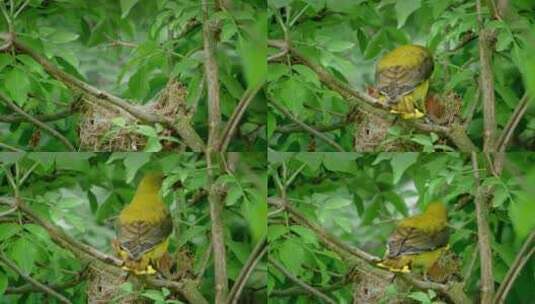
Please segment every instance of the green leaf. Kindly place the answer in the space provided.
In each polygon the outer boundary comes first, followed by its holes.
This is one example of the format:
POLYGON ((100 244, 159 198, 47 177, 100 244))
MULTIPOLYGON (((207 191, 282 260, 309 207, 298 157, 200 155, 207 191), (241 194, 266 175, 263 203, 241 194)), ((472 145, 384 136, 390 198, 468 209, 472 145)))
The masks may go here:
POLYGON ((136 72, 136 73, 131 76, 128 82, 128 86, 130 94, 134 98, 140 99, 144 99, 150 90, 148 78, 149 70, 145 66, 141 66, 136 72))
POLYGON ((343 197, 338 196, 330 198, 322 204, 322 208, 329 209, 338 209, 352 204, 352 202, 350 199, 343 197))
POLYGON ((277 127, 277 120, 275 114, 274 116, 271 111, 267 113, 267 138, 270 139, 277 127))
POLYGON ((303 109, 304 109, 303 104, 308 99, 309 93, 303 85, 301 81, 298 77, 292 77, 287 80, 282 82, 280 86, 280 99, 289 110, 294 114, 298 116, 302 115, 303 109))
POLYGON ((151 157, 151 153, 137 153, 133 152, 131 153, 127 153, 125 158, 124 159, 124 163, 126 171, 126 181, 127 183, 131 183, 135 176, 138 170, 145 164, 149 161, 151 157))
POLYGON ((412 152, 406 153, 396 153, 392 154, 391 163, 392 168, 393 172, 393 184, 397 184, 401 178, 406 169, 416 162, 418 158, 418 153, 412 152))
POLYGON ((408 297, 412 299, 416 300, 423 304, 430 304, 432 303, 431 300, 427 294, 423 292, 419 291, 415 292, 412 292, 408 297))
POLYGON ((142 297, 143 296, 150 299, 155 301, 159 301, 164 302, 165 300, 165 298, 161 291, 157 290, 146 290, 142 293, 142 297))
POLYGON ((359 156, 353 153, 347 153, 325 153, 324 155, 323 164, 325 168, 331 171, 343 172, 348 173, 354 173, 358 171, 355 160, 359 156))
POLYGON ((30 83, 29 79, 25 73, 17 68, 13 68, 10 72, 6 73, 5 78, 5 84, 7 91, 9 95, 15 102, 15 103, 21 107, 24 105, 27 99, 27 95, 30 89, 30 83))
POLYGON ((274 225, 269 225, 268 230, 268 239, 271 243, 272 242, 278 239, 289 231, 287 226, 276 224, 274 225))
POLYGON ((25 238, 21 238, 14 242, 11 248, 11 256, 13 259, 24 272, 28 274, 32 272, 34 265, 36 257, 37 252, 37 248, 35 247, 33 242, 31 242, 25 238))
POLYGON ((43 227, 36 224, 30 224, 24 224, 24 229, 28 231, 28 232, 39 239, 45 242, 49 242, 50 241, 50 237, 48 233, 43 227))
POLYGON ((0 71, 2 71, 4 67, 5 67, 13 62, 13 59, 11 55, 1 53, 0 56, 0 71))
POLYGON ((0 241, 4 241, 8 239, 12 236, 19 232, 21 228, 20 226, 14 223, 2 223, 4 224, 0 224, 0 241))
POLYGON ((315 85, 320 88, 321 84, 317 74, 308 67, 304 65, 293 65, 292 68, 293 69, 299 73, 305 80, 306 81, 315 85))
POLYGON ((520 240, 525 239, 530 232, 535 228, 535 217, 533 216, 535 213, 535 205, 532 199, 528 198, 522 198, 511 204, 509 208, 509 214, 511 218, 514 228, 520 240))
POLYGON ((242 35, 247 38, 243 40, 241 34, 238 43, 238 50, 240 54, 243 71, 248 85, 248 87, 254 87, 265 81, 267 74, 267 26, 266 28, 267 18, 266 12, 259 11, 255 16, 256 21, 252 25, 245 28, 247 35, 242 35))
POLYGON ((51 41, 52 43, 59 44, 70 42, 75 40, 78 39, 79 35, 75 33, 63 30, 56 30, 53 34, 48 37, 47 39, 51 41))
POLYGON ((304 256, 305 254, 303 246, 293 239, 289 239, 284 241, 279 249, 279 255, 281 262, 285 265, 287 269, 291 271, 293 274, 298 275, 301 273, 304 256))
POLYGON ((350 49, 354 46, 354 42, 339 40, 338 40, 330 42, 327 46, 327 49, 332 52, 342 52, 346 51, 350 49))
POLYGON ((403 27, 408 17, 415 11, 419 8, 421 7, 421 0, 404 0, 402 1, 396 1, 395 8, 397 18, 398 22, 398 28, 399 28, 403 27))
POLYGON ((2 271, 0 271, 0 295, 3 295, 8 285, 8 278, 6 274, 2 271))
POLYGON ((316 246, 318 242, 316 235, 313 231, 308 228, 303 226, 293 225, 290 228, 292 231, 298 234, 302 237, 304 242, 307 243, 312 244, 316 246))
POLYGON ((121 12, 122 10, 121 18, 125 18, 129 13, 131 9, 139 0, 120 0, 121 12))

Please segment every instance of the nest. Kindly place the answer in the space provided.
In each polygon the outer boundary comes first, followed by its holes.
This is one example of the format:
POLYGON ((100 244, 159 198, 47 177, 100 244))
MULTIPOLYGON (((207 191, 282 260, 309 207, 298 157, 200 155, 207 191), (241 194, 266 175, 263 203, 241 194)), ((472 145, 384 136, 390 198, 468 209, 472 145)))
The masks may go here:
MULTIPOLYGON (((143 123, 121 108, 112 105, 108 102, 95 97, 87 95, 83 97, 84 102, 81 108, 81 117, 78 130, 80 141, 80 148, 83 150, 96 151, 142 151, 147 143, 147 137, 141 134, 137 128, 143 123)), ((183 85, 174 79, 171 79, 156 100, 140 107, 144 111, 154 113, 174 120, 179 112, 187 113, 185 102, 187 92, 183 85)), ((164 136, 171 136, 171 130, 164 129, 157 135, 164 136)))

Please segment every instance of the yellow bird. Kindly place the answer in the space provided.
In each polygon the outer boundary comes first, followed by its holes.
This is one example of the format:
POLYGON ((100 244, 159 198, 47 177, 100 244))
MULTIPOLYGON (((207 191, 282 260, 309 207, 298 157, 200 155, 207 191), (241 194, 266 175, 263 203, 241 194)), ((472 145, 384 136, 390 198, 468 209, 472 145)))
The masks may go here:
POLYGON ((433 71, 434 64, 431 52, 427 48, 417 45, 405 45, 398 47, 386 54, 377 62, 376 69, 376 85, 380 95, 378 101, 391 108, 392 113, 400 114, 401 118, 406 119, 416 119, 425 116, 425 102, 429 86, 429 79, 433 71))
POLYGON ((434 202, 428 205, 424 213, 403 219, 398 224, 396 228, 389 238, 385 258, 377 265, 395 272, 409 272, 413 268, 423 268, 425 277, 428 271, 442 255, 446 253, 448 249, 448 245, 449 233, 447 225, 447 208, 440 202, 434 202))
POLYGON ((171 217, 162 199, 159 194, 163 178, 163 175, 159 173, 148 173, 142 179, 130 204, 125 207, 120 213, 117 228, 117 239, 112 244, 118 255, 124 262, 123 269, 130 271, 138 275, 147 274, 154 274, 158 268, 158 264, 161 258, 167 254, 168 242, 168 238, 172 231, 173 226, 171 217))

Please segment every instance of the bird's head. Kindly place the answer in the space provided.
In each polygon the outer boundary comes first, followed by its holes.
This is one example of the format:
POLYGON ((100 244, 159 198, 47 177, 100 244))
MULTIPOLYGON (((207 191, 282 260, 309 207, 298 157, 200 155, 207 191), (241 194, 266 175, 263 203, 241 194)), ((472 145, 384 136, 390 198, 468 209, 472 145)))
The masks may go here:
POLYGON ((425 213, 426 214, 434 218, 439 219, 447 219, 447 210, 445 206, 442 202, 431 202, 427 207, 425 213))

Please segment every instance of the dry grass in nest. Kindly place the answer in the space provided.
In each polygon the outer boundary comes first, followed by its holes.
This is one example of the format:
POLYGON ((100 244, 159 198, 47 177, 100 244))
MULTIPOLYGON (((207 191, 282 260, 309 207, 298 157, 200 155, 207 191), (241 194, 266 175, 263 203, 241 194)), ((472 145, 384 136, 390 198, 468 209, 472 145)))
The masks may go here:
MULTIPOLYGON (((82 107, 79 129, 80 146, 82 150, 99 151, 142 151, 147 143, 147 138, 137 131, 140 121, 125 111, 121 109, 111 105, 105 101, 86 96, 84 99, 85 103, 82 107)), ((161 92, 157 100, 141 106, 144 111, 149 111, 174 120, 177 114, 181 111, 187 111, 185 108, 185 100, 187 93, 186 89, 177 81, 173 79, 169 81, 167 85, 161 92)), ((163 136, 171 136, 171 130, 165 129, 158 135, 163 136)))

